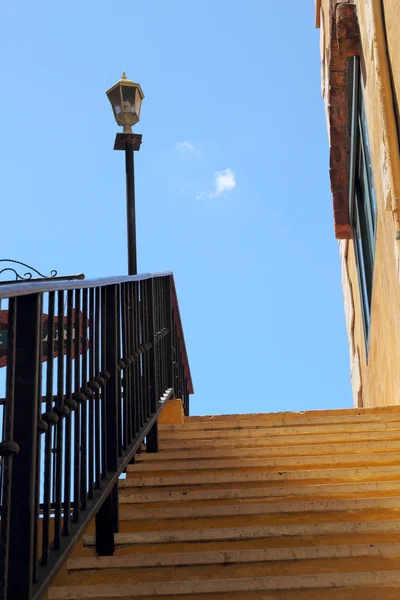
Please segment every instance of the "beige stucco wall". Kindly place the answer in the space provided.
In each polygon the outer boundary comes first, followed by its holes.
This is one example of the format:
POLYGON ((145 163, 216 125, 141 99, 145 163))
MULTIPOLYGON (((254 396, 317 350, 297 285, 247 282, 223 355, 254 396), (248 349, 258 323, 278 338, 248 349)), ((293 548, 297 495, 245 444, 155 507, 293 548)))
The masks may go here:
MULTIPOLYGON (((374 26, 371 0, 356 0, 357 12, 360 28, 364 69, 366 109, 377 203, 377 232, 372 304, 369 354, 367 359, 363 328, 359 288, 353 240, 339 242, 343 273, 342 280, 346 320, 349 338, 350 365, 354 403, 359 406, 372 406, 400 404, 400 291, 395 250, 395 229, 392 215, 386 164, 386 149, 383 141, 383 124, 378 93, 376 66, 372 41, 374 26)), ((396 87, 397 98, 400 98, 400 0, 383 0, 385 12, 389 53, 396 87)), ((322 0, 320 18, 321 36, 325 38, 321 59, 329 46, 329 12, 334 3, 330 0, 322 0)), ((322 87, 326 104, 328 81, 324 81, 322 87)), ((326 67, 322 66, 323 77, 327 78, 326 67)))
POLYGON ((390 59, 394 77, 394 82, 398 103, 400 100, 400 22, 400 4, 398 0, 383 0, 384 13, 387 37, 389 49, 390 59))

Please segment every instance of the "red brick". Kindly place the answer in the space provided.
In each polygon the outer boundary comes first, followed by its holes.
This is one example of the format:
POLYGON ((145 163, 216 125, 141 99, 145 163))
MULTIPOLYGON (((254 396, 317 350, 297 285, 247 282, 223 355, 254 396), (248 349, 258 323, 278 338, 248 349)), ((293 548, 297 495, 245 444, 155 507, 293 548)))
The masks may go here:
POLYGON ((329 76, 329 84, 332 86, 339 87, 343 87, 347 86, 347 73, 342 71, 332 71, 329 76))
POLYGON ((338 20, 341 19, 349 19, 353 20, 356 16, 356 8, 354 4, 351 4, 342 2, 337 4, 336 11, 336 26, 337 28, 338 20))
POLYGON ((329 68, 330 70, 339 71, 346 71, 347 67, 347 58, 341 55, 338 42, 334 38, 331 43, 330 53, 329 68))
POLYGON ((341 146, 334 146, 332 145, 330 149, 330 169, 345 169, 346 165, 346 149, 341 146))
POLYGON ((334 208, 334 214, 335 224, 344 226, 345 225, 349 225, 349 217, 348 210, 335 210, 334 208))
POLYGON ((334 105, 347 105, 347 89, 344 87, 337 87, 329 86, 328 96, 328 100, 329 104, 334 105))
POLYGON ((360 50, 360 34, 358 20, 355 5, 343 4, 338 4, 336 12, 336 35, 339 46, 340 55, 346 57, 359 55, 360 50))
POLYGON ((352 239, 352 229, 350 225, 348 211, 334 210, 334 218, 335 234, 338 239, 352 239))
POLYGON ((348 195, 346 191, 342 190, 337 190, 333 191, 333 202, 334 212, 348 211, 348 195))
POLYGON ((330 179, 332 193, 333 191, 340 190, 344 191, 348 187, 348 175, 346 169, 330 169, 330 179))
POLYGON ((353 235, 352 228, 348 225, 336 225, 336 222, 335 224, 335 237, 340 240, 341 239, 353 239, 353 235))
POLYGON ((347 145, 347 127, 336 127, 331 125, 329 129, 330 137, 330 142, 332 146, 340 146, 346 149, 347 145))
POLYGON ((347 125, 347 106, 328 106, 329 119, 331 126, 337 126, 342 127, 347 125))

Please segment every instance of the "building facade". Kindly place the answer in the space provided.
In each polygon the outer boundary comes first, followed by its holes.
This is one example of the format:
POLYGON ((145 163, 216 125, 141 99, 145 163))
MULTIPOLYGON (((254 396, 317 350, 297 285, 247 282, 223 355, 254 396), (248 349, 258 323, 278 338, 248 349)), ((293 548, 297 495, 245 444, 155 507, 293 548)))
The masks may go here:
POLYGON ((351 380, 355 407, 364 407, 400 404, 400 187, 399 122, 398 101, 400 94, 400 0, 316 0, 316 25, 320 30, 322 95, 324 100, 330 148, 330 180, 332 193, 335 234, 339 242, 346 323, 349 343, 351 380))

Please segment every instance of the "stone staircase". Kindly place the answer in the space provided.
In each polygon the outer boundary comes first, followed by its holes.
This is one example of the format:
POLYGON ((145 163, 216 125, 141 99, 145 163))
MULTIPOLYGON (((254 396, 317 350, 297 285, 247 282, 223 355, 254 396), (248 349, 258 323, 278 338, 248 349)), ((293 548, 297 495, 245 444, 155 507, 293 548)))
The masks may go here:
POLYGON ((96 600, 145 598, 217 600, 240 599, 296 600, 301 599, 335 599, 391 600, 400 596, 400 408, 364 409, 184 418, 184 423, 160 423, 159 454, 139 453, 120 484, 120 531, 116 536, 116 556, 95 557, 94 535, 89 531, 49 592, 49 600, 86 599, 96 600))

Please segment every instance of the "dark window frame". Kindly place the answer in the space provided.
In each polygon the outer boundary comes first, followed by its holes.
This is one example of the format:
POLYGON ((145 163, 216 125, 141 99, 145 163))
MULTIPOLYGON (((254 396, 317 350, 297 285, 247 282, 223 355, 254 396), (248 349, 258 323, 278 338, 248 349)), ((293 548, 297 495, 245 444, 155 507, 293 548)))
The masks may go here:
POLYGON ((374 264, 375 260, 376 230, 376 199, 372 169, 370 148, 364 98, 364 87, 359 58, 355 57, 349 60, 349 93, 350 137, 350 166, 349 189, 349 214, 354 236, 354 245, 358 275, 364 333, 367 359, 369 350, 374 264))

